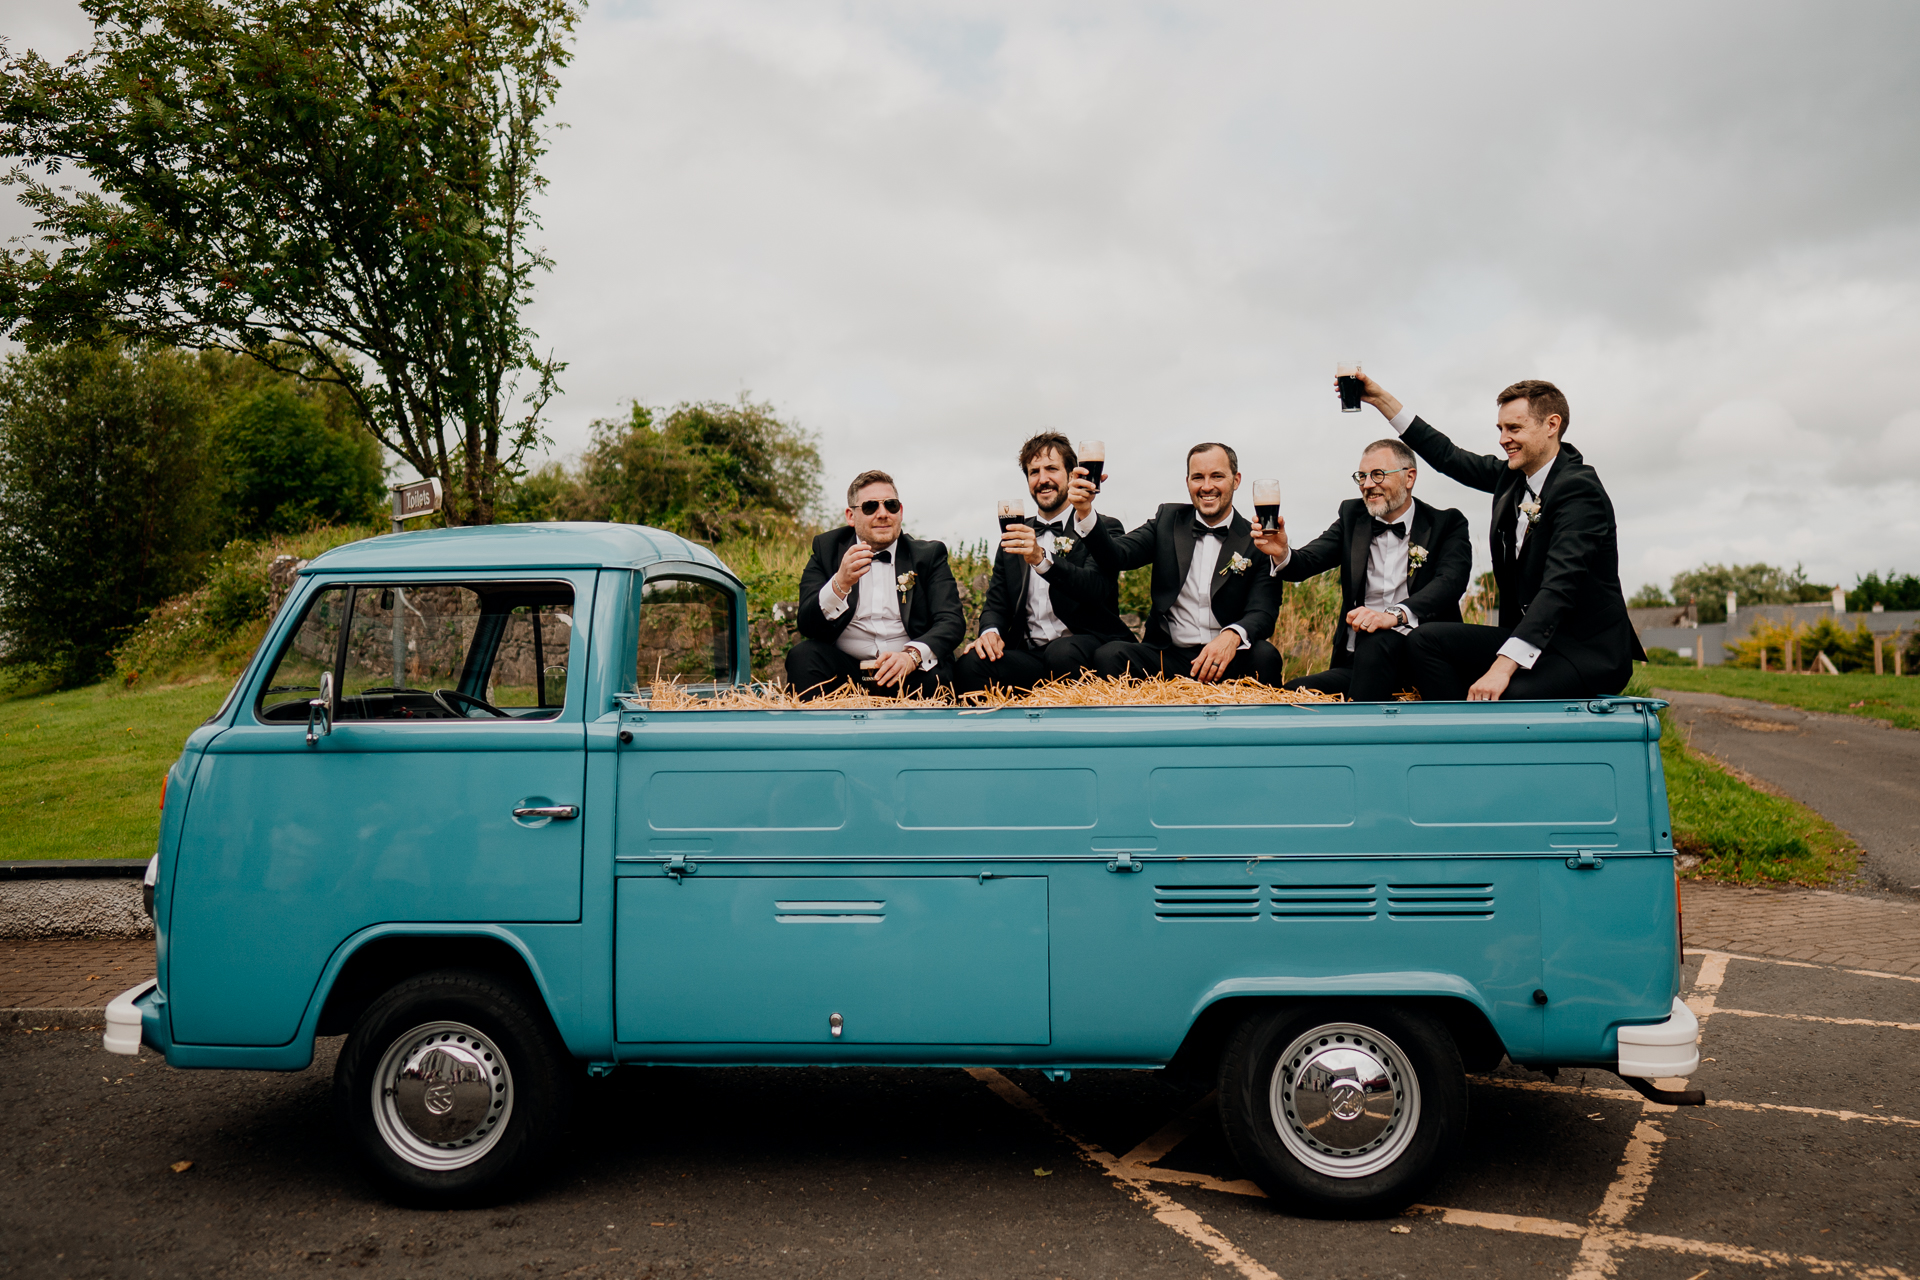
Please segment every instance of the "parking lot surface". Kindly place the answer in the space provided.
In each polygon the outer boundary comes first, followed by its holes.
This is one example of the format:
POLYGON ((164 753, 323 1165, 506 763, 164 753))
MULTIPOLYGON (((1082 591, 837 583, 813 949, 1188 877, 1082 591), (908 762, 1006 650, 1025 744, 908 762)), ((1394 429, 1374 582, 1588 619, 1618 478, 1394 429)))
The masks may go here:
POLYGON ((376 1199, 345 1162, 331 1131, 328 1091, 337 1042, 324 1042, 314 1067, 298 1074, 173 1072, 149 1053, 136 1060, 104 1054, 96 1028, 49 1022, 0 1030, 8 1211, 0 1221, 0 1273, 42 1276, 357 1274, 648 1276, 726 1274, 1144 1277, 1666 1277, 1920 1275, 1919 975, 1706 949, 1688 955, 1687 998, 1702 1019, 1704 1109, 1649 1104, 1605 1071, 1562 1072, 1556 1081, 1512 1067, 1473 1080, 1468 1141, 1453 1167, 1409 1215, 1385 1221, 1315 1222, 1277 1212, 1232 1164, 1203 1084, 1180 1090, 1154 1072, 1078 1072, 1060 1083, 1026 1071, 624 1069, 586 1088, 574 1135, 547 1179, 514 1204, 457 1213, 401 1210, 376 1199))

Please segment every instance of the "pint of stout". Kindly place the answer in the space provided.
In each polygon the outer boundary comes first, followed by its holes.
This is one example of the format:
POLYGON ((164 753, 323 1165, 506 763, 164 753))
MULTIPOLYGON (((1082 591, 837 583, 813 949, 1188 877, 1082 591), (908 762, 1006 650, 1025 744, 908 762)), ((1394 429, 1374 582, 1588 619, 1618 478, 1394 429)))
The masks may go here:
POLYGON ((1357 412, 1361 409, 1365 386, 1360 363, 1337 365, 1337 386, 1343 412, 1357 412))
POLYGON ((998 503, 997 512, 998 523, 1003 536, 1012 526, 1023 522, 1025 518, 1025 504, 1023 499, 1017 500, 1003 500, 998 503))
POLYGON ((1104 465, 1106 454, 1105 442, 1101 440, 1086 440, 1079 443, 1078 452, 1078 463, 1087 473, 1087 477, 1097 492, 1105 479, 1104 465))
POLYGON ((1253 498, 1258 526, 1264 531, 1272 531, 1278 528, 1278 518, 1281 501, 1281 486, 1278 480, 1255 480, 1253 487, 1253 498))

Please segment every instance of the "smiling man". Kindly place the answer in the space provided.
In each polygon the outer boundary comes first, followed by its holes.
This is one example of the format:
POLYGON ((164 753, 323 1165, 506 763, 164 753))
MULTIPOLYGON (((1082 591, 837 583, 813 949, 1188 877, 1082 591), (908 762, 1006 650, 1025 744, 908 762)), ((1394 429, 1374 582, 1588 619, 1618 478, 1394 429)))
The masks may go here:
POLYGON ((1499 626, 1441 623, 1417 628, 1407 640, 1408 663, 1424 700, 1535 699, 1611 695, 1626 686, 1635 658, 1645 658, 1628 616, 1619 578, 1616 522, 1610 500, 1596 473, 1564 439, 1571 414, 1566 397, 1552 383, 1540 380, 1517 381, 1497 396, 1500 455, 1470 454, 1416 416, 1370 377, 1365 379, 1365 400, 1385 416, 1405 444, 1437 470, 1464 485, 1492 493, 1492 560, 1499 589, 1499 626))
POLYGON ((951 678, 951 654, 963 635, 964 619, 944 543, 911 539, 902 530, 904 510, 891 476, 873 469, 857 476, 849 487, 844 526, 815 537, 811 557, 800 579, 798 624, 804 638, 787 653, 787 678, 803 698, 814 698, 844 683, 870 681, 877 692, 929 694, 951 678))
MULTIPOLYGON (((1117 641, 1104 644, 1095 653, 1095 668, 1103 676, 1188 676, 1206 683, 1251 676, 1277 684, 1281 671, 1281 658, 1269 641, 1278 615, 1279 585, 1262 558, 1256 559, 1250 521, 1233 510, 1233 497, 1241 482, 1234 449, 1212 442, 1196 445, 1188 453, 1186 483, 1191 502, 1163 504, 1149 521, 1129 533, 1114 535, 1102 520, 1093 523, 1085 539, 1101 570, 1114 573, 1151 564, 1151 612, 1145 628, 1145 642, 1117 641)), ((1083 522, 1092 519, 1093 487, 1077 467, 1068 497, 1083 522)))

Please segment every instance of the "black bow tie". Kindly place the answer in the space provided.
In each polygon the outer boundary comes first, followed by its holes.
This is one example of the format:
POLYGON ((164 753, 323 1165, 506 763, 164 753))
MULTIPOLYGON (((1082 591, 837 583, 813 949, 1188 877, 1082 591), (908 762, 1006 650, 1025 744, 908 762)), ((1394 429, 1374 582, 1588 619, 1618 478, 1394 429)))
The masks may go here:
POLYGON ((1040 533, 1050 532, 1058 537, 1065 534, 1067 525, 1064 519, 1058 522, 1048 522, 1036 520, 1032 524, 1037 537, 1040 533))
POLYGON ((1373 523, 1373 532, 1375 536, 1385 533, 1390 533, 1394 536, 1404 538, 1406 534, 1406 527, 1404 522, 1396 522, 1389 524, 1376 519, 1373 523))
POLYGON ((1192 528, 1193 536, 1197 539, 1208 537, 1224 537, 1228 531, 1229 525, 1209 526, 1196 520, 1192 528))
POLYGON ((873 556, 874 561, 882 563, 892 563, 892 553, 890 549, 883 549, 876 552, 873 556))

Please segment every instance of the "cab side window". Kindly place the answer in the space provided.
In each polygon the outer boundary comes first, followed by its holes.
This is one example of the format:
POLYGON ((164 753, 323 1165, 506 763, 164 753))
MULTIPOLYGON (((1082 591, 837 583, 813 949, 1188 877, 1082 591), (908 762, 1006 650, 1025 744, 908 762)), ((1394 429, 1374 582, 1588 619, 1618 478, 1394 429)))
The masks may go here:
POLYGON ((657 578, 645 581, 641 591, 635 673, 637 690, 644 692, 655 683, 706 684, 732 684, 735 665, 733 595, 718 585, 697 579, 657 578))
POLYGON ((319 695, 322 674, 332 673, 335 722, 462 719, 477 721, 551 719, 565 707, 572 630, 573 588, 561 582, 488 582, 331 585, 316 593, 277 661, 258 706, 261 720, 305 722, 308 700, 319 695))

